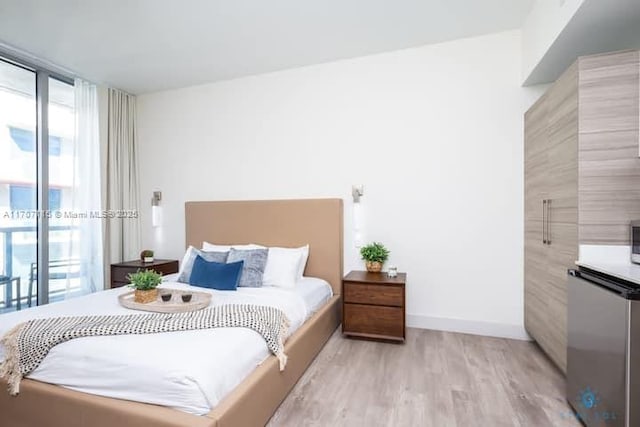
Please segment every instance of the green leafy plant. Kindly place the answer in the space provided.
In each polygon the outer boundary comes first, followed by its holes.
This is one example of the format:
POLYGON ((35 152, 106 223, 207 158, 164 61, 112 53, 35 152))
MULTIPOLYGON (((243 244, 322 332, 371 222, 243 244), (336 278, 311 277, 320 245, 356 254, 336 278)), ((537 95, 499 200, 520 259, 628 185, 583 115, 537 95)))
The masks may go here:
POLYGON ((143 259, 149 257, 154 257, 154 251, 150 250, 143 250, 140 255, 140 258, 143 259))
POLYGON ((377 262, 384 263, 388 258, 390 251, 382 244, 378 242, 374 242, 365 246, 360 249, 360 253, 363 260, 373 262, 377 262))
POLYGON ((129 274, 128 278, 131 284, 129 286, 137 290, 151 290, 156 288, 162 281, 162 275, 153 270, 139 270, 135 273, 129 274))

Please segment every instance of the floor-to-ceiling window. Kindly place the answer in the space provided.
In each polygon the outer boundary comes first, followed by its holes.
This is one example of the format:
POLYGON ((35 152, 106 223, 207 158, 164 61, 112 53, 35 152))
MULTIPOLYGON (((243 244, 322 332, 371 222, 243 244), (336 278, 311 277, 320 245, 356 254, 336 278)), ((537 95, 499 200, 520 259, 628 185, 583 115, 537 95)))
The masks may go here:
POLYGON ((80 291, 81 273, 77 245, 72 243, 80 238, 74 227, 72 205, 74 186, 74 150, 75 139, 74 90, 73 81, 41 69, 0 58, 0 312, 46 303, 71 296, 80 291))

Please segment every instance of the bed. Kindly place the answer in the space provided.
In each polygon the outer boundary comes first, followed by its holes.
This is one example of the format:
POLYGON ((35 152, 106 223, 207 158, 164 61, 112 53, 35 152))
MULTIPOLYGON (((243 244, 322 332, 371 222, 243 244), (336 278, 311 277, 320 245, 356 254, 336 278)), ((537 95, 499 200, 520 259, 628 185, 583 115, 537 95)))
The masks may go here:
POLYGON ((257 243, 267 246, 295 246, 310 245, 310 255, 304 275, 324 279, 333 288, 333 296, 324 304, 316 307, 316 312, 291 335, 284 346, 289 358, 286 369, 280 372, 276 357, 270 356, 207 413, 200 416, 167 407, 88 394, 30 379, 22 380, 20 396, 12 397, 5 392, 0 393, 0 418, 4 424, 15 426, 109 426, 116 425, 139 426, 257 426, 265 424, 330 336, 340 323, 340 284, 342 273, 342 202, 338 199, 314 199, 310 200, 203 202, 186 202, 185 209, 186 244, 198 247, 205 241, 227 244, 257 243))

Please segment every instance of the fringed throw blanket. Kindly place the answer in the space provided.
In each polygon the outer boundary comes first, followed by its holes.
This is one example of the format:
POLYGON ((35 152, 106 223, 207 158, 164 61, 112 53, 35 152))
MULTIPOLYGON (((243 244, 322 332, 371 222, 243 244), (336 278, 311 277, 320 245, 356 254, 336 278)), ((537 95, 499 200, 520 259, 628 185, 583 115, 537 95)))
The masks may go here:
POLYGON ((241 327, 253 329, 264 338, 270 351, 279 359, 281 372, 285 368, 287 358, 284 352, 284 339, 289 326, 289 320, 281 310, 272 307, 241 304, 231 304, 192 312, 167 314, 163 313, 120 315, 64 317, 32 320, 19 324, 7 333, 0 342, 5 348, 5 360, 0 365, 0 378, 7 380, 11 396, 18 394, 21 379, 37 368, 51 349, 56 345, 75 338, 111 335, 145 334, 224 327, 241 327))

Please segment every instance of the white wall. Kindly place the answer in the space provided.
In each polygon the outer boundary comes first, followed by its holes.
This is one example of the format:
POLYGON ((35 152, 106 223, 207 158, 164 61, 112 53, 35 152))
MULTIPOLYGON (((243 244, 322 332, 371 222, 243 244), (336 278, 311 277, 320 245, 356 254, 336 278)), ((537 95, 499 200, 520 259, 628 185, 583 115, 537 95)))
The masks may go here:
POLYGON ((522 80, 526 81, 547 52, 584 2, 586 0, 535 0, 531 10, 524 22, 522 29, 523 62, 522 63, 522 80))
POLYGON ((184 201, 199 200, 341 197, 345 199, 345 269, 363 269, 353 242, 351 184, 365 184, 363 206, 366 213, 366 239, 383 241, 392 251, 389 262, 408 272, 407 307, 409 325, 526 338, 523 325, 523 113, 541 93, 540 88, 521 88, 521 41, 519 31, 509 32, 187 88, 139 96, 138 109, 144 247, 154 248, 159 256, 180 257, 184 249, 184 201), (150 225, 150 200, 153 189, 163 190, 163 227, 153 230, 150 225))

